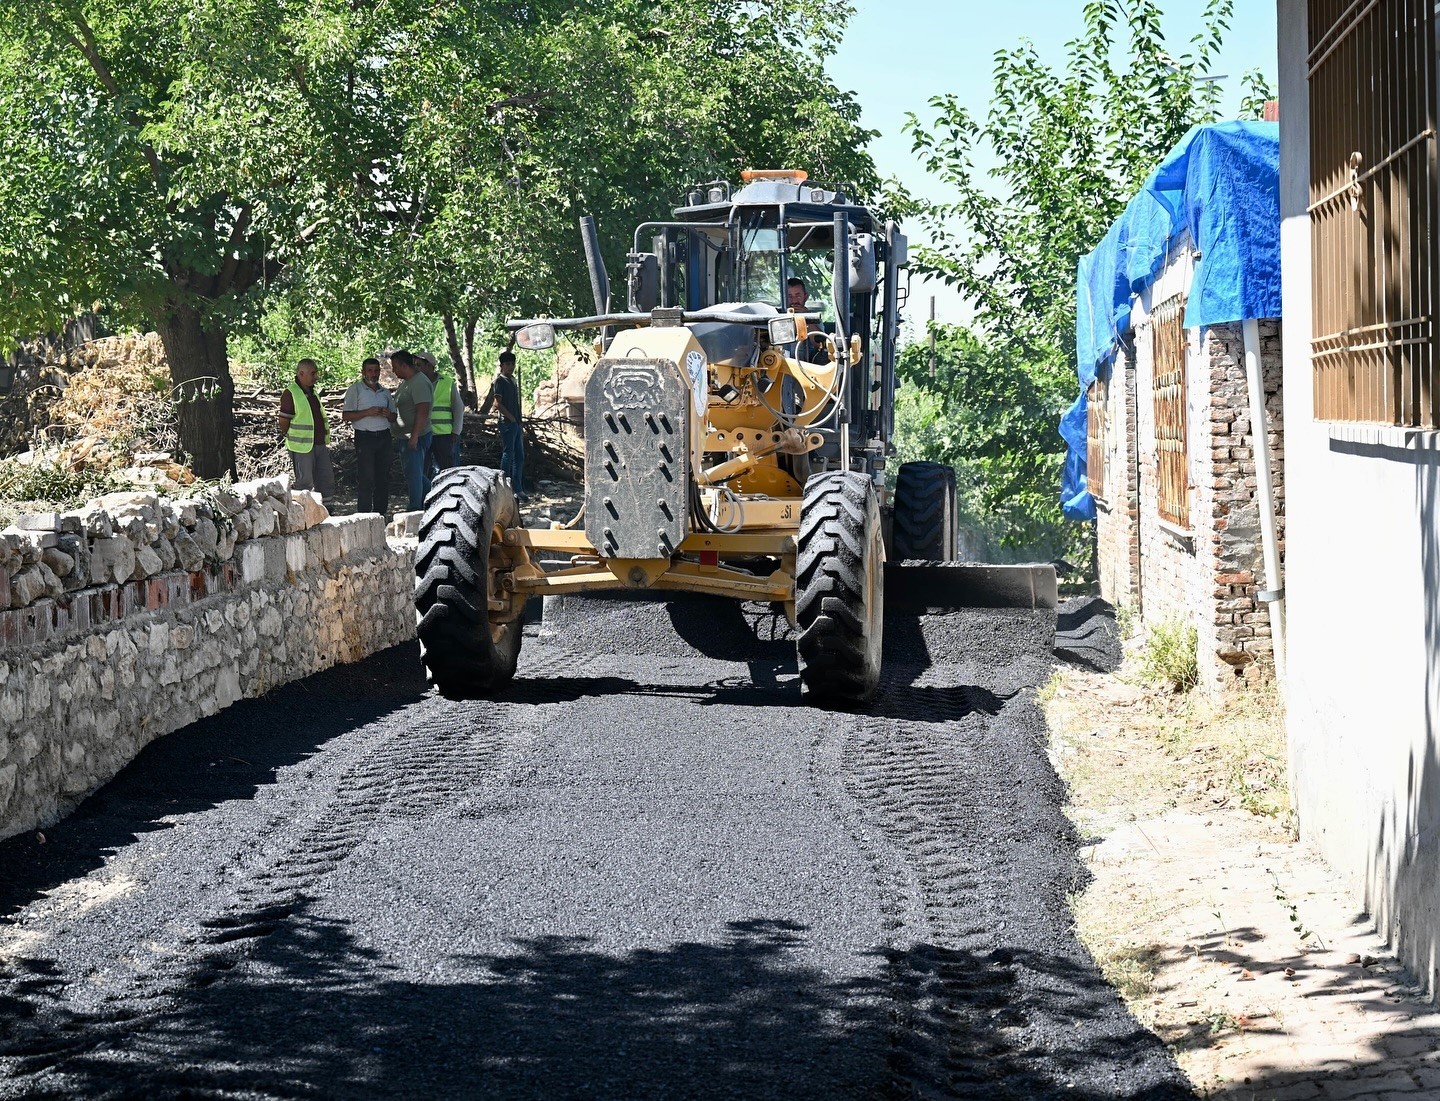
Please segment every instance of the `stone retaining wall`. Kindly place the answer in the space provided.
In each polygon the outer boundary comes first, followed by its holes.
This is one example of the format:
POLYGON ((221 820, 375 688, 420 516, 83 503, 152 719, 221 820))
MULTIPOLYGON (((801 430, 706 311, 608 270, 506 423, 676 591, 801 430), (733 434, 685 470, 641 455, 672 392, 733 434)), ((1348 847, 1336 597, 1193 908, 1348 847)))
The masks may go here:
POLYGON ((176 501, 147 494, 111 495, 75 512, 24 517, 21 526, 0 532, 0 679, 0 838, 55 821, 122 768, 149 742, 244 699, 339 663, 351 662, 414 636, 411 552, 388 543, 380 515, 329 518, 314 494, 293 493, 279 481, 213 489, 196 498, 176 501))

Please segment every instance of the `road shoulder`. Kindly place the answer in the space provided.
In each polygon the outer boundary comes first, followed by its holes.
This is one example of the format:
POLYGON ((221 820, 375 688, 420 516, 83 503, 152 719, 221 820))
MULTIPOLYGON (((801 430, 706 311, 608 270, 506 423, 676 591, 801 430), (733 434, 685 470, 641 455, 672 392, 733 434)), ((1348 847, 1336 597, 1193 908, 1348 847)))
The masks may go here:
MULTIPOLYGON (((1050 757, 1068 787, 1067 813, 1085 838, 1087 878, 1071 898, 1079 936, 1139 1019, 1173 1050, 1182 1069, 1202 1096, 1259 1099, 1379 1097, 1440 1094, 1440 1016, 1378 937, 1337 875, 1295 839, 1285 784, 1283 723, 1273 693, 1239 696, 1219 706, 1140 684, 1134 651, 1114 672, 1095 671, 1106 662, 1066 663, 1042 694, 1051 733, 1050 757)), ((1089 634, 1114 627, 1091 621, 1089 634)))

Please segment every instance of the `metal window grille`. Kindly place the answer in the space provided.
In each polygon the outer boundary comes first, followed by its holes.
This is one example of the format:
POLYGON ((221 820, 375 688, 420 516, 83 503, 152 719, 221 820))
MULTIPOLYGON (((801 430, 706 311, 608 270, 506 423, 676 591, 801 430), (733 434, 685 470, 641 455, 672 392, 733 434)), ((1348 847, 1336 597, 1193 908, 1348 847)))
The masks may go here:
POLYGON ((1105 500, 1107 440, 1106 433, 1108 391, 1108 380, 1098 376, 1090 385, 1087 398, 1087 488, 1092 496, 1100 500, 1105 500))
POLYGON ((1310 216, 1312 241, 1313 379, 1316 418, 1326 420, 1374 422, 1413 427, 1440 425, 1440 388, 1436 384, 1436 281, 1440 268, 1440 244, 1437 239, 1435 0, 1309 0, 1310 216))
POLYGON ((1151 315, 1153 343, 1152 377, 1158 484, 1157 507, 1161 518, 1184 529, 1190 526, 1186 401, 1187 394, 1186 335, 1183 323, 1186 299, 1178 294, 1156 306, 1151 315))

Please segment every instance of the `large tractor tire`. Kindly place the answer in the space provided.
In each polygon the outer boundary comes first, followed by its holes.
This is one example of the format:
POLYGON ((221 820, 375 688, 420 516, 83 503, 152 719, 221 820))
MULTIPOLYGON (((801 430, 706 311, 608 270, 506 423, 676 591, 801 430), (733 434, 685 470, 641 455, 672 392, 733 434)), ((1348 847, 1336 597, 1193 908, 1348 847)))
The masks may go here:
POLYGON ((415 599, 418 619, 417 630, 428 678, 442 695, 451 699, 485 699, 514 677, 522 641, 522 616, 503 623, 492 621, 489 600, 494 593, 494 576, 490 568, 492 546, 502 542, 504 529, 518 524, 518 510, 510 480, 498 471, 479 467, 462 467, 445 471, 437 478, 426 501, 417 547, 415 599))
POLYGON ((901 465, 896 481, 893 502, 892 531, 893 559, 898 560, 952 561, 956 558, 958 542, 956 481, 953 468, 939 463, 920 461, 901 465))
POLYGON ((883 630, 883 582, 884 552, 878 496, 871 480, 858 472, 817 473, 806 482, 796 554, 796 607, 798 663, 803 695, 821 704, 859 704, 873 698, 880 679, 883 630))

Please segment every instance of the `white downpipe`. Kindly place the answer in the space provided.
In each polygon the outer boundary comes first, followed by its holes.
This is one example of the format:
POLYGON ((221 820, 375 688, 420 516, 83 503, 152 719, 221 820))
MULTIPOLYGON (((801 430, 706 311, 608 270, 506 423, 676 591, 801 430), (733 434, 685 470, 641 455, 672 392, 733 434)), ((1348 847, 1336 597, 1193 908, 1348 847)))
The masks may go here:
POLYGON ((1279 596, 1268 603, 1275 665, 1277 677, 1283 685, 1285 677, 1285 614, 1284 581, 1281 570, 1277 534, 1275 500, 1268 441, 1269 429, 1265 400, 1258 320, 1248 319, 1243 322, 1243 344, 1251 419, 1266 588, 1279 596))

